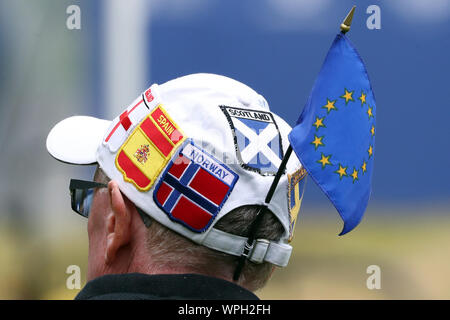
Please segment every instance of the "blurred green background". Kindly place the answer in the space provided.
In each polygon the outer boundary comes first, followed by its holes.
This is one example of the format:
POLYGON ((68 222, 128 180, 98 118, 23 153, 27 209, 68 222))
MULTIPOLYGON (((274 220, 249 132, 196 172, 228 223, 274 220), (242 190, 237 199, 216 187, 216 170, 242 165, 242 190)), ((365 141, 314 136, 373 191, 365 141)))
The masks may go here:
MULTIPOLYGON (((354 2, 325 0, 235 1, 226 2, 195 0, 110 1, 62 0, 2 0, 0 4, 0 192, 0 299, 72 299, 79 290, 67 289, 67 266, 78 265, 81 269, 81 287, 85 284, 87 267, 87 221, 71 212, 68 186, 69 178, 91 179, 93 167, 78 168, 59 163, 48 155, 45 148, 45 139, 51 127, 63 118, 76 114, 99 116, 111 119, 153 82, 161 83, 174 77, 193 72, 222 73, 247 83, 266 96, 273 109, 294 124, 340 22, 354 2), (81 10, 81 30, 71 30, 66 25, 69 5, 78 5, 81 10)), ((382 30, 367 30, 365 23, 369 1, 360 1, 350 36, 366 62, 377 98, 378 124, 373 193, 364 220, 355 230, 342 237, 337 237, 343 226, 336 211, 310 179, 308 183, 293 242, 294 251, 288 267, 276 271, 268 285, 257 293, 262 299, 450 299, 450 257, 449 172, 444 166, 450 162, 448 115, 450 97, 448 87, 449 60, 450 0, 378 2, 382 14, 382 30), (381 289, 368 290, 366 283, 369 275, 366 270, 371 265, 379 265, 381 272, 381 289), (425 165, 429 157, 436 165, 425 165)))
MULTIPOLYGON (((369 207, 366 218, 353 234, 347 237, 337 237, 341 227, 341 223, 328 218, 314 218, 314 214, 320 214, 318 209, 308 209, 306 204, 303 209, 303 216, 296 228, 296 234, 293 241, 294 251, 288 266, 283 269, 277 269, 266 287, 256 293, 263 299, 450 299, 450 278, 448 274, 448 266, 450 262, 450 252, 447 247, 450 242, 450 218, 444 215, 446 209, 432 208, 411 208, 410 212, 423 215, 411 221, 406 218, 392 218, 392 213, 405 208, 393 208, 389 211, 369 207), (369 265, 378 265, 381 270, 381 289, 369 290, 366 285, 367 278, 371 275, 366 272, 369 265), (423 216, 431 211, 440 215, 431 220, 423 216)), ((73 299, 79 290, 66 288, 67 277, 66 270, 69 265, 80 265, 82 277, 81 286, 86 283, 87 257, 87 248, 86 221, 74 215, 72 220, 69 215, 70 224, 52 234, 46 233, 24 234, 20 228, 15 229, 2 225, 0 240, 1 259, 0 270, 1 288, 0 299, 73 299)))

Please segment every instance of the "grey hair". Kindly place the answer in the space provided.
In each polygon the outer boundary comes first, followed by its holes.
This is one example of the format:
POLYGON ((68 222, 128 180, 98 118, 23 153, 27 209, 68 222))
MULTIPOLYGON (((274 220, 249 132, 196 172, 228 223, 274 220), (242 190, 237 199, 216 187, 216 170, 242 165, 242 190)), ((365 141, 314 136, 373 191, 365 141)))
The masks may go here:
MULTIPOLYGON (((148 228, 146 245, 152 261, 154 271, 166 269, 174 269, 177 265, 192 272, 206 275, 231 279, 239 258, 198 244, 178 234, 152 219, 152 222, 148 228)), ((228 213, 216 223, 214 227, 225 232, 241 236, 247 236, 252 222, 258 213, 260 207, 256 205, 248 205, 236 208, 228 213)), ((253 292, 265 286, 270 277, 274 266, 267 262, 257 264, 247 260, 237 283, 253 292)), ((284 233, 284 228, 274 214, 268 210, 265 214, 259 229, 256 233, 256 237, 274 241, 278 241, 284 233)), ((96 181, 108 183, 109 179, 100 167, 98 167, 95 176, 96 181)), ((152 267, 148 266, 151 272, 152 267)))
MULTIPOLYGON (((160 267, 165 267, 172 268, 175 266, 183 266, 193 272, 213 276, 221 276, 227 278, 232 278, 233 273, 237 264, 239 257, 234 256, 197 244, 186 238, 176 233, 155 221, 153 221, 149 229, 147 245, 152 254, 152 261, 160 267)), ((216 223, 214 227, 220 230, 230 233, 242 236, 247 236, 250 225, 253 220, 259 212, 259 206, 253 205, 248 205, 237 208, 231 211, 216 223)), ((253 292, 263 287, 269 279, 274 266, 267 262, 257 264, 247 260, 237 283, 242 286, 247 288, 253 292)), ((269 211, 264 216, 261 224, 261 228, 256 232, 256 237, 276 241, 280 239, 284 232, 284 228, 275 216, 269 211)))

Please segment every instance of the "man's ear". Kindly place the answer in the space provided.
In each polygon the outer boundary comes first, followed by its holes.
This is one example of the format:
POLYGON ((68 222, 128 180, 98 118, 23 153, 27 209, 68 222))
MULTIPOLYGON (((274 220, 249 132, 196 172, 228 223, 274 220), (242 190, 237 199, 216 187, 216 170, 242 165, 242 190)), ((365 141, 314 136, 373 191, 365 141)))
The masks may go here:
POLYGON ((132 206, 133 204, 125 198, 120 191, 118 184, 114 181, 110 181, 108 184, 108 190, 110 198, 111 211, 107 218, 107 239, 105 257, 106 264, 110 264, 115 260, 118 250, 122 247, 130 243, 131 234, 132 206))

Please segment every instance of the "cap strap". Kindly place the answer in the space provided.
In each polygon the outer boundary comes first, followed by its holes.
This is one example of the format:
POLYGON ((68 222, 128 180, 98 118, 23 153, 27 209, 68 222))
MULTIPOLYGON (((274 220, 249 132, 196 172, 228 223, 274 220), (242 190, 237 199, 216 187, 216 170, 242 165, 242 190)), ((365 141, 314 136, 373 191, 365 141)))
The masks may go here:
POLYGON ((264 239, 256 239, 252 247, 245 249, 248 238, 236 235, 235 235, 213 228, 212 228, 204 239, 202 244, 210 248, 224 252, 236 256, 241 256, 246 251, 248 251, 246 258, 255 263, 261 263, 265 261, 281 267, 287 266, 292 251, 292 247, 288 244, 275 242, 264 239))

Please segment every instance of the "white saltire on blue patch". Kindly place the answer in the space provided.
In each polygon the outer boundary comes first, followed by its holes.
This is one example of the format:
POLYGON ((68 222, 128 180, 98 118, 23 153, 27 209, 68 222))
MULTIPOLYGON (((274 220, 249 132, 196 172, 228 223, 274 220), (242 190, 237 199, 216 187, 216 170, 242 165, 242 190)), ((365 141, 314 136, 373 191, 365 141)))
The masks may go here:
POLYGON ((233 132, 235 146, 237 157, 242 167, 248 170, 255 171, 263 175, 274 175, 277 171, 281 163, 283 156, 283 152, 280 133, 278 127, 272 114, 264 111, 238 108, 226 106, 220 106, 226 117, 233 132))

